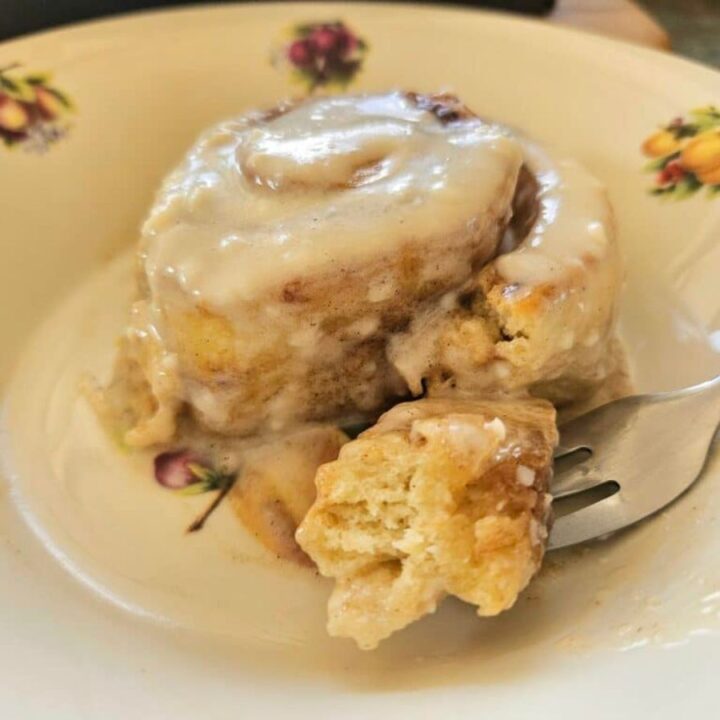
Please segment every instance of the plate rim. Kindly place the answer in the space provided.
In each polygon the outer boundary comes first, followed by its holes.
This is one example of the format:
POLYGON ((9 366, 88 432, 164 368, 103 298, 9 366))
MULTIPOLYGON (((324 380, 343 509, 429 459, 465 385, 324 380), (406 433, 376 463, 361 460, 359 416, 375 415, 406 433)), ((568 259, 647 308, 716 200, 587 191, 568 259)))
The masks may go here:
MULTIPOLYGON (((431 6, 413 3, 338 3, 292 2, 281 5, 270 1, 250 4, 224 4, 198 5, 170 9, 166 8, 124 13, 112 17, 70 24, 61 27, 25 35, 0 43, 0 51, 22 47, 29 48, 47 43, 72 41, 78 33, 87 33, 90 37, 99 26, 112 33, 138 32, 141 25, 154 23, 176 16, 242 14, 250 12, 260 14, 268 10, 280 17, 281 11, 287 8, 315 12, 320 9, 331 14, 337 7, 349 16, 358 9, 364 13, 382 13, 388 10, 405 11, 421 10, 427 18, 440 14, 453 18, 472 17, 474 22, 496 24, 510 35, 523 28, 522 32, 541 33, 576 38, 573 42, 579 53, 591 52, 596 48, 613 46, 628 57, 632 56, 655 67, 659 62, 679 72, 698 73, 694 77, 720 83, 720 71, 697 62, 620 40, 592 35, 576 29, 552 26, 535 19, 509 16, 496 12, 455 7, 431 6)), ((461 686, 448 689, 434 686, 422 689, 429 694, 440 693, 453 702, 452 698, 469 699, 483 694, 482 686, 461 686)), ((307 700, 297 703, 303 708, 322 707, 322 700, 307 700)), ((420 701, 408 699, 405 707, 409 707, 408 717, 416 715, 415 703, 420 701)), ((19 343, 13 352, 16 361, 21 355, 26 343, 19 343)), ((436 697, 427 708, 428 713, 440 712, 435 703, 436 697)), ((521 680, 518 685, 526 688, 528 700, 534 691, 521 680)), ((713 642, 713 652, 720 650, 720 643, 713 642)), ((333 691, 324 696, 331 699, 336 695, 333 691)), ((400 703, 399 693, 394 693, 396 702, 400 703)), ((544 716, 544 711, 539 710, 538 717, 544 716)), ((284 717, 285 713, 280 707, 279 714, 284 717)), ((652 716, 652 710, 647 710, 648 716, 652 716)), ((370 709, 363 702, 362 708, 370 709)), ((15 373, 11 369, 8 378, 15 373)), ((1 383, 0 395, 4 395, 1 383)), ((644 710, 640 715, 646 717, 644 710)))
POLYGON ((443 16, 449 18, 464 18, 472 21, 495 23, 505 31, 538 32, 572 40, 576 43, 610 47, 633 56, 699 72, 720 82, 720 68, 675 53, 672 49, 664 50, 637 44, 630 40, 612 37, 566 25, 551 24, 544 19, 487 8, 475 8, 454 4, 446 6, 420 2, 369 2, 365 0, 352 0, 348 2, 329 2, 302 0, 290 0, 282 3, 271 0, 261 0, 257 2, 208 3, 125 11, 105 17, 86 19, 20 35, 0 41, 0 52, 32 44, 65 40, 78 33, 127 29, 171 17, 179 18, 203 15, 244 14, 274 14, 283 15, 283 11, 320 10, 328 15, 339 12, 344 14, 358 10, 363 13, 410 12, 427 16, 443 16))

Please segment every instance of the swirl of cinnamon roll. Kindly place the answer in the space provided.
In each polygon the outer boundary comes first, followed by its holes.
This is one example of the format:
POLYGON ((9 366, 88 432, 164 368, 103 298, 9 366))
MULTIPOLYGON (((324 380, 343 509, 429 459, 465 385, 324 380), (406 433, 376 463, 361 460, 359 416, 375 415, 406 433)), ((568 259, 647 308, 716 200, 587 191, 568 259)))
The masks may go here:
POLYGON ((283 106, 267 114, 252 114, 220 124, 203 135, 177 170, 167 178, 143 229, 146 274, 154 291, 159 294, 172 284, 218 311, 247 301, 294 279, 302 280, 330 272, 348 271, 400 251, 439 245, 468 247, 462 261, 484 259, 494 254, 496 238, 484 231, 489 213, 506 216, 522 158, 518 143, 501 130, 469 115, 450 121, 438 118, 427 99, 398 92, 382 96, 336 97, 283 106))

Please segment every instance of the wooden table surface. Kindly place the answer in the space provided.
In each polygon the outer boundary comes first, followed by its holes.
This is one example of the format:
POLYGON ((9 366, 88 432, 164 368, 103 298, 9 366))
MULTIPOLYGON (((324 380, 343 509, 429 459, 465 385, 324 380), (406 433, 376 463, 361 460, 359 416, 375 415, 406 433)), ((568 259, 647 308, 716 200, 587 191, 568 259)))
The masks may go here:
POLYGON ((605 35, 661 49, 670 49, 669 35, 646 11, 630 0, 557 0, 557 7, 547 19, 551 22, 605 35))

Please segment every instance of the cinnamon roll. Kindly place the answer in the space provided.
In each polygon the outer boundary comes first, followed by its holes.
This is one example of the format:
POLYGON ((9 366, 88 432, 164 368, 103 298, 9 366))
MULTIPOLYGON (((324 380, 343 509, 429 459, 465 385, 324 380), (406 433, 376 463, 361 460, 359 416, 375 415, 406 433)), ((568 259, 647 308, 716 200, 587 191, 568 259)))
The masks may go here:
POLYGON ((521 145, 504 130, 477 119, 454 98, 394 92, 382 95, 312 99, 224 122, 203 134, 177 169, 166 178, 142 230, 139 258, 139 295, 123 351, 141 368, 151 409, 128 423, 127 442, 141 446, 166 440, 173 434, 172 418, 185 406, 205 428, 237 435, 280 429, 298 421, 374 416, 408 391, 407 384, 387 357, 388 341, 428 307, 441 306, 493 256, 508 223, 522 158, 521 145))

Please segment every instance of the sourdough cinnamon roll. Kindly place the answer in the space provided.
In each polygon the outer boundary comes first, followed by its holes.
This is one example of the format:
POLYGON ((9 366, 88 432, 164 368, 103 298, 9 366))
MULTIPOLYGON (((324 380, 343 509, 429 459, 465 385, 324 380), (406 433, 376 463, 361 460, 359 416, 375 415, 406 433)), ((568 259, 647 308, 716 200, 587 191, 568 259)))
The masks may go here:
POLYGON ((476 117, 453 96, 395 92, 382 95, 327 97, 280 105, 269 112, 254 112, 220 124, 204 133, 162 186, 141 232, 138 293, 125 339, 111 401, 131 387, 134 398, 120 412, 128 444, 147 445, 171 439, 177 415, 186 408, 204 428, 230 435, 247 435, 316 420, 374 419, 385 408, 409 395, 531 393, 561 404, 585 395, 609 374, 620 269, 612 213, 601 185, 576 163, 554 161, 540 148, 476 117))
POLYGON ((220 124, 203 134, 177 169, 168 176, 142 229, 139 270, 141 291, 127 339, 128 351, 142 367, 154 410, 131 423, 127 441, 140 445, 167 440, 174 430, 168 420, 185 405, 206 428, 233 435, 283 428, 296 421, 357 416, 373 417, 392 400, 407 393, 407 384, 387 359, 388 340, 427 308, 443 304, 447 295, 463 285, 494 255, 508 221, 522 158, 521 146, 508 133, 473 116, 455 98, 395 92, 383 95, 321 98, 279 107, 269 113, 253 113, 220 124))

